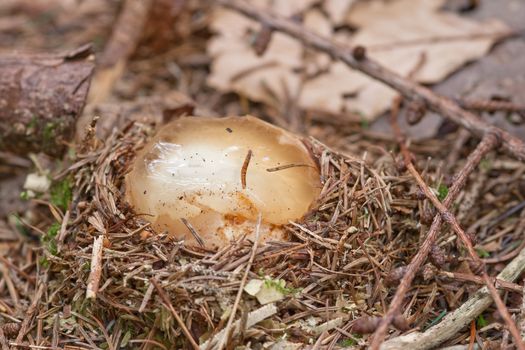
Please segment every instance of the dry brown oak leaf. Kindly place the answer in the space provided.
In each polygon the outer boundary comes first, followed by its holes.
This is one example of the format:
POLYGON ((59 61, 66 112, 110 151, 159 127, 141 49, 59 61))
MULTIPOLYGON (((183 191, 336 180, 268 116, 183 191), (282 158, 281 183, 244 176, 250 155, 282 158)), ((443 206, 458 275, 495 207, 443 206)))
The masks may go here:
MULTIPOLYGON (((254 5, 288 17, 300 15, 306 28, 333 39, 342 44, 366 46, 369 57, 399 74, 406 76, 420 64, 414 79, 420 83, 431 84, 439 82, 468 62, 475 60, 485 55, 496 41, 510 32, 507 26, 496 19, 479 22, 440 9, 445 0, 400 0, 355 2, 348 0, 331 6, 339 6, 344 15, 342 22, 358 29, 354 34, 347 30, 335 30, 341 23, 341 15, 333 17, 324 5, 324 11, 312 7, 314 1, 282 1, 256 0, 254 5)), ((252 47, 261 25, 235 12, 218 7, 213 14, 211 28, 216 34, 207 47, 213 59, 212 70, 208 80, 209 85, 223 91, 234 91, 253 100, 276 106, 296 99, 301 108, 339 114, 346 112, 358 113, 367 120, 371 120, 387 110, 396 94, 394 90, 332 59, 328 56, 304 47, 300 42, 281 33, 274 33, 266 50, 262 56, 257 56, 252 47)))

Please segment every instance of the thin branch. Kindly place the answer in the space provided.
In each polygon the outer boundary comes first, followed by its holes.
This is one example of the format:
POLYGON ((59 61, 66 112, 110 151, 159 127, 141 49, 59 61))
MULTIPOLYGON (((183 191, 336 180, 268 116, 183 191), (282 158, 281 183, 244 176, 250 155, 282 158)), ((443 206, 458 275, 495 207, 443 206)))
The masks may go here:
MULTIPOLYGON (((452 338, 462 329, 492 304, 492 297, 486 287, 483 287, 458 308, 444 317, 441 322, 430 328, 424 332, 415 332, 389 340, 381 345, 381 350, 407 349, 420 350, 435 348, 448 339, 452 338)), ((510 282, 515 281, 525 270, 525 248, 506 266, 497 277, 498 280, 510 282)))
POLYGON ((101 102, 107 98, 116 82, 122 74, 125 63, 135 50, 142 35, 145 24, 153 1, 151 0, 140 1, 126 0, 124 3, 113 28, 112 34, 98 60, 98 69, 93 80, 93 85, 89 95, 89 103, 97 103, 101 102))
POLYGON ((37 290, 34 296, 31 304, 27 310, 24 318, 20 327, 20 329, 15 341, 17 343, 21 343, 24 337, 30 329, 32 322, 37 310, 37 308, 41 300, 44 291, 45 281, 39 285, 37 290))
POLYGON ((200 246, 204 248, 205 246, 204 240, 203 239, 194 227, 189 223, 187 219, 183 218, 180 219, 183 223, 188 229, 195 239, 200 246))
MULTIPOLYGON (((384 321, 376 331, 376 337, 381 338, 385 336, 389 324, 400 311, 405 296, 411 284, 417 273, 425 261, 440 232, 442 224, 442 219, 440 215, 436 215, 424 241, 408 266, 407 270, 402 279, 390 304, 389 310, 384 317, 384 321)), ((497 143, 497 139, 493 136, 489 134, 480 142, 475 150, 470 154, 465 165, 456 176, 456 179, 450 188, 444 202, 445 207, 449 208, 458 196, 460 191, 464 186, 468 177, 476 167, 484 156, 495 147, 497 143)), ((392 116, 397 116, 400 100, 396 98, 396 103, 393 104, 392 116)), ((396 128, 397 124, 393 123, 393 127, 396 128)), ((400 135, 399 131, 395 134, 400 135)))
POLYGON ((266 169, 267 172, 274 172, 283 170, 291 168, 300 167, 312 167, 311 165, 305 164, 286 164, 288 165, 284 165, 266 169))
MULTIPOLYGON (((514 338, 516 347, 521 350, 525 350, 525 344, 522 340, 518 329, 516 325, 489 276, 486 271, 485 265, 474 249, 472 242, 465 232, 459 224, 455 216, 449 211, 447 207, 443 205, 436 196, 429 188, 410 160, 410 155, 406 146, 401 148, 405 154, 404 156, 407 167, 409 171, 416 180, 419 186, 437 209, 444 220, 452 227, 454 231, 460 238, 466 247, 469 254, 472 259, 477 265, 483 269, 482 276, 488 288, 501 315, 508 327, 510 332, 514 338)), ((374 340, 372 343, 372 350, 374 347, 374 340)))
MULTIPOLYGON (((520 349, 525 349, 525 345, 522 341, 518 329, 489 276, 486 272, 484 264, 475 251, 469 237, 460 226, 455 217, 448 209, 451 203, 446 200, 450 197, 450 192, 445 199, 445 203, 441 203, 434 193, 430 190, 421 176, 415 168, 412 162, 411 155, 405 143, 404 139, 397 123, 397 118, 401 101, 400 97, 394 102, 391 114, 391 120, 393 128, 400 146, 404 161, 407 168, 427 197, 433 204, 438 209, 441 219, 447 222, 461 239, 473 261, 483 269, 482 274, 483 279, 495 302, 499 312, 500 312, 516 342, 516 346, 520 349)), ((391 303, 390 308, 377 329, 371 341, 371 349, 379 349, 380 346, 393 319, 399 312, 403 298, 411 283, 403 285, 403 289, 399 288, 396 293, 391 303)), ((413 263, 417 258, 421 258, 422 264, 428 254, 427 250, 420 249, 407 269, 407 273, 403 278, 402 283, 410 272, 410 283, 416 272, 411 270, 415 266, 413 263), (423 256, 418 256, 421 251, 426 254, 423 256)), ((490 141, 491 148, 496 146, 498 141, 497 137, 491 134, 487 134, 482 142, 488 139, 492 140, 490 141)), ((479 146, 469 157, 470 160, 473 154, 478 150, 479 146)), ((453 189, 458 192, 463 186, 453 189)), ((474 166, 478 165, 481 158, 479 158, 474 166)), ((430 232, 422 246, 426 243, 430 234, 430 232)))
POLYGON ((419 100, 432 110, 464 127, 481 138, 486 134, 493 133, 501 139, 503 148, 510 154, 520 160, 525 160, 525 145, 521 140, 505 131, 492 125, 475 115, 463 109, 451 99, 438 95, 431 90, 409 80, 366 57, 366 50, 360 46, 353 48, 346 45, 342 45, 328 38, 319 35, 307 29, 302 25, 284 17, 251 5, 245 1, 233 0, 218 0, 220 4, 243 14, 274 30, 285 33, 299 40, 304 44, 326 53, 353 68, 395 89, 410 100, 419 100))
POLYGON ((508 112, 525 113, 525 105, 519 104, 514 103, 509 101, 491 100, 470 100, 458 100, 459 105, 463 108, 471 110, 490 112, 496 112, 501 111, 508 112))
MULTIPOLYGON (((478 284, 484 285, 485 281, 481 278, 477 276, 470 274, 445 271, 439 271, 438 273, 440 277, 461 281, 465 281, 472 282, 478 284)), ((508 291, 523 294, 523 288, 519 284, 513 283, 508 282, 503 280, 491 278, 497 289, 502 289, 508 291)))

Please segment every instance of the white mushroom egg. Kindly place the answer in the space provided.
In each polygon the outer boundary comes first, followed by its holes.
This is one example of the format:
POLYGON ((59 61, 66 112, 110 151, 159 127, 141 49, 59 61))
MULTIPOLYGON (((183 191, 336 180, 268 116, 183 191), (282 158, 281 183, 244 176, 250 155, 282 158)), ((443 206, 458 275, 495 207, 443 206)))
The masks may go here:
POLYGON ((301 219, 313 206, 321 190, 320 174, 316 163, 299 137, 282 129, 250 116, 242 117, 211 118, 205 117, 182 117, 162 127, 137 155, 130 173, 126 177, 126 196, 136 213, 151 222, 155 231, 167 231, 177 238, 184 239, 186 244, 216 248, 221 247, 244 235, 253 239, 257 217, 261 213, 260 241, 284 238, 283 224, 301 219))

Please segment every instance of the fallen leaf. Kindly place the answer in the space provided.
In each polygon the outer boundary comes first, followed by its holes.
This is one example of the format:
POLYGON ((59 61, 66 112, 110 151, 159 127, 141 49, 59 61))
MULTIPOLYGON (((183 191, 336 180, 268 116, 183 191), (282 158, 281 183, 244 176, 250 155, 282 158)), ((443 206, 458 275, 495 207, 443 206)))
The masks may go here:
MULTIPOLYGON (((429 84, 439 82, 465 64, 485 55, 495 41, 508 32, 508 28, 501 22, 494 20, 478 22, 440 10, 445 0, 403 0, 354 2, 341 0, 323 4, 324 13, 311 7, 311 2, 271 2, 267 0, 258 0, 253 4, 286 16, 302 13, 304 27, 344 44, 366 46, 368 56, 398 74, 406 76, 423 62, 413 78, 419 82, 429 84), (345 23, 358 28, 355 34, 335 29, 345 23), (336 13, 346 15, 342 20, 336 13)), ((303 47, 300 42, 280 33, 274 33, 267 49, 261 57, 255 55, 252 45, 261 25, 230 10, 217 9, 212 20, 212 28, 218 34, 209 42, 208 51, 213 58, 212 69, 208 84, 222 91, 234 91, 251 99, 275 106, 289 102, 290 96, 298 96, 298 103, 300 108, 338 114, 348 112, 361 114, 364 119, 372 120, 389 108, 396 92, 385 85, 349 68, 341 62, 334 61, 328 56, 303 47)))
POLYGON ((422 68, 417 71, 414 78, 422 83, 428 84, 438 82, 465 63, 483 56, 488 51, 495 40, 503 34, 508 33, 508 28, 502 23, 496 20, 490 20, 483 23, 478 23, 452 13, 440 12, 439 8, 443 5, 444 0, 428 0, 424 1, 405 0, 387 2, 370 2, 365 6, 359 6, 364 3, 356 4, 348 18, 349 22, 362 27, 353 40, 354 45, 367 45, 369 56, 388 67, 401 74, 405 75, 411 71, 419 61, 421 53, 425 53, 426 61, 422 68))
POLYGON ((324 10, 328 15, 331 21, 335 25, 340 25, 344 22, 347 15, 353 4, 357 2, 356 0, 326 0, 322 2, 322 4, 324 10))
POLYGON ((263 305, 281 300, 284 298, 283 290, 286 284, 284 280, 267 280, 253 279, 248 282, 244 288, 244 291, 250 295, 255 296, 259 303, 263 305))
POLYGON ((254 296, 260 291, 262 286, 264 283, 264 281, 259 279, 252 279, 245 285, 244 290, 247 293, 252 296, 254 296))
POLYGON ((286 96, 287 91, 283 84, 284 81, 290 91, 298 90, 300 77, 293 73, 293 68, 301 66, 302 47, 299 42, 281 33, 274 33, 268 47, 262 56, 257 56, 251 46, 259 26, 254 22, 232 11, 219 8, 214 14, 211 26, 219 34, 212 39, 208 46, 208 51, 214 59, 212 65, 213 73, 209 76, 208 83, 212 86, 223 91, 235 91, 257 101, 262 101, 272 104, 277 103, 276 96, 286 96))

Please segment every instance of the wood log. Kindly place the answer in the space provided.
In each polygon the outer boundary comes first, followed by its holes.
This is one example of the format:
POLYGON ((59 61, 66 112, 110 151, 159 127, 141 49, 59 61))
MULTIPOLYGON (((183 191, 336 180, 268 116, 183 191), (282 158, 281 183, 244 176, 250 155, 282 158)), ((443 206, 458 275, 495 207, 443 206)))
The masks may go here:
POLYGON ((67 148, 67 142, 73 137, 77 118, 81 114, 86 100, 94 65, 91 58, 90 46, 86 45, 73 51, 61 54, 39 54, 13 53, 0 55, 0 150, 6 150, 19 154, 42 151, 52 156, 60 156, 67 148))

